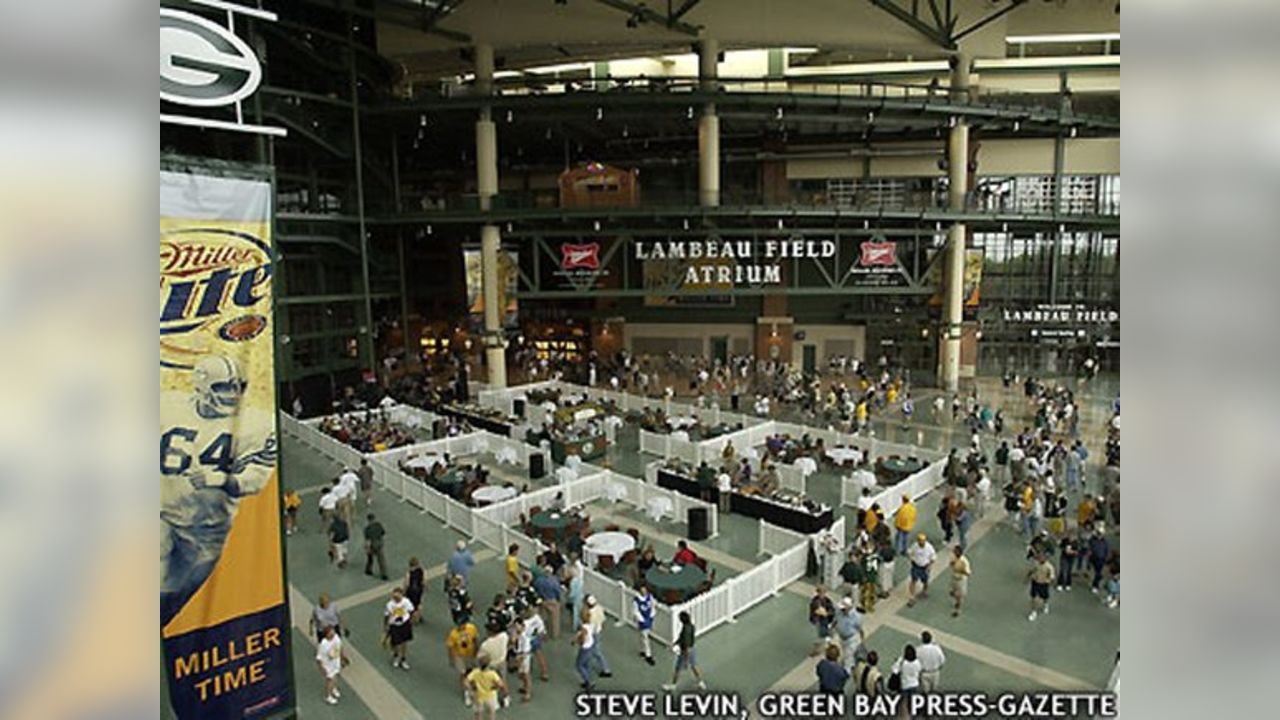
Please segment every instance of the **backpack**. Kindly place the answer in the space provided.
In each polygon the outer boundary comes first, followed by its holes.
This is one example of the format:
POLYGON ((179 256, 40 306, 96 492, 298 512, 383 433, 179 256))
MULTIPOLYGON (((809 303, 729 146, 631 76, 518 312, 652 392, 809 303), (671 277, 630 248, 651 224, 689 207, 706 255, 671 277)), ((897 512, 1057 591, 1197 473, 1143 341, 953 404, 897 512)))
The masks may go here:
POLYGON ((888 681, 887 686, 888 690, 896 693, 901 691, 901 678, 899 672, 893 672, 888 681))

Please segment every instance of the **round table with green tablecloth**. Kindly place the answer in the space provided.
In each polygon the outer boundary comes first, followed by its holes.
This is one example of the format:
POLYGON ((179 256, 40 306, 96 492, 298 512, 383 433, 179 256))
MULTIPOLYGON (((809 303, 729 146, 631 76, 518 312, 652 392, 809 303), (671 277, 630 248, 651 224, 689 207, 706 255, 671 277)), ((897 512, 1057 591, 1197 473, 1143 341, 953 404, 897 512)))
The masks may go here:
POLYGON ((545 539, 553 539, 559 542, 563 540, 577 521, 578 517, 552 510, 548 510, 531 515, 530 522, 537 535, 545 539))
POLYGON ((679 603, 694 595, 707 579, 706 573, 696 565, 687 564, 679 567, 679 571, 672 571, 671 566, 665 565, 657 565, 646 572, 645 579, 655 596, 665 601, 668 591, 673 591, 679 595, 679 603))
POLYGON ((898 482, 915 473, 918 472, 924 468, 924 463, 918 459, 914 458, 886 458, 880 464, 880 469, 889 474, 894 482, 898 482))

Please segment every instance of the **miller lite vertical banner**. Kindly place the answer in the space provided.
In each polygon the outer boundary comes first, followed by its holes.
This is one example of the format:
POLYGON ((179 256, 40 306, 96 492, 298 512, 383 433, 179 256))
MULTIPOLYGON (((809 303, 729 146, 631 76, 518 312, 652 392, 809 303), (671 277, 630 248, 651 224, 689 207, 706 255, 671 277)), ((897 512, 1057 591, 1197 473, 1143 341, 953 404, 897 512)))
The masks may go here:
POLYGON ((196 172, 160 172, 160 410, 159 465, 161 500, 161 632, 169 701, 177 718, 249 718, 276 715, 293 707, 289 654, 289 623, 281 550, 272 318, 271 183, 264 181, 206 175, 196 172))

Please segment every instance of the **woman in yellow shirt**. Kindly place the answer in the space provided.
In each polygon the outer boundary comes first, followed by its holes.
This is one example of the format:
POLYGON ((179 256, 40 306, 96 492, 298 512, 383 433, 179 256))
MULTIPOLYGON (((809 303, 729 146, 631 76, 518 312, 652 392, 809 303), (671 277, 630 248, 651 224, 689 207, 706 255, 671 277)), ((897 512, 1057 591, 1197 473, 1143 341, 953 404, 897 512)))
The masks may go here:
POLYGON ((501 676, 489 667, 490 663, 488 656, 481 654, 478 659, 478 667, 470 672, 467 676, 467 683, 474 695, 475 703, 475 720, 482 720, 486 718, 493 720, 496 716, 499 692, 507 692, 507 687, 501 676))
POLYGON ((505 559, 506 590, 509 595, 515 592, 519 585, 519 564, 518 559, 519 547, 516 543, 509 546, 508 554, 505 559))
POLYGON ((476 655, 478 638, 478 630, 474 624, 465 621, 460 623, 449 632, 446 642, 450 664, 458 674, 459 682, 467 699, 471 698, 471 691, 467 678, 476 655))

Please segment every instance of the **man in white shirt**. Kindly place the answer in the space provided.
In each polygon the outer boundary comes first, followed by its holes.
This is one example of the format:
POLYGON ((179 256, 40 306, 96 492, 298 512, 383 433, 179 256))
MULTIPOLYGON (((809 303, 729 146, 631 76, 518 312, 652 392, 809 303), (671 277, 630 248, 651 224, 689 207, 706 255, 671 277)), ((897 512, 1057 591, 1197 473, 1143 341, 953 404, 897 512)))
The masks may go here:
POLYGON ((338 497, 333 487, 323 489, 318 502, 318 506, 322 519, 322 527, 327 528, 331 523, 332 518, 336 512, 338 497))
POLYGON ((730 511, 730 503, 732 492, 732 478, 728 473, 722 471, 717 477, 718 503, 718 511, 722 514, 728 514, 730 511))
POLYGON ((861 489, 867 490, 873 492, 877 486, 877 480, 875 474, 867 468, 863 467, 856 470, 852 473, 851 478, 858 483, 861 489))
POLYGON ((945 654, 940 646, 934 642, 931 633, 926 630, 921 635, 922 644, 917 648, 917 657, 921 664, 920 690, 927 693, 937 689, 940 681, 940 671, 946 661, 945 654))
POLYGON ((338 508, 349 526, 352 522, 354 505, 358 496, 359 478, 357 474, 349 468, 344 468, 343 472, 339 477, 339 481, 335 490, 338 494, 338 508))
POLYGON ((979 478, 976 484, 977 500, 977 515, 980 519, 985 516, 985 510, 991 495, 992 482, 986 468, 982 467, 979 471, 979 478))
POLYGON ((936 551, 923 532, 917 536, 917 542, 908 548, 907 554, 911 563, 910 572, 910 580, 908 588, 908 607, 914 606, 916 599, 916 587, 918 582, 921 586, 919 597, 923 599, 928 597, 928 587, 931 566, 936 558, 936 551))

